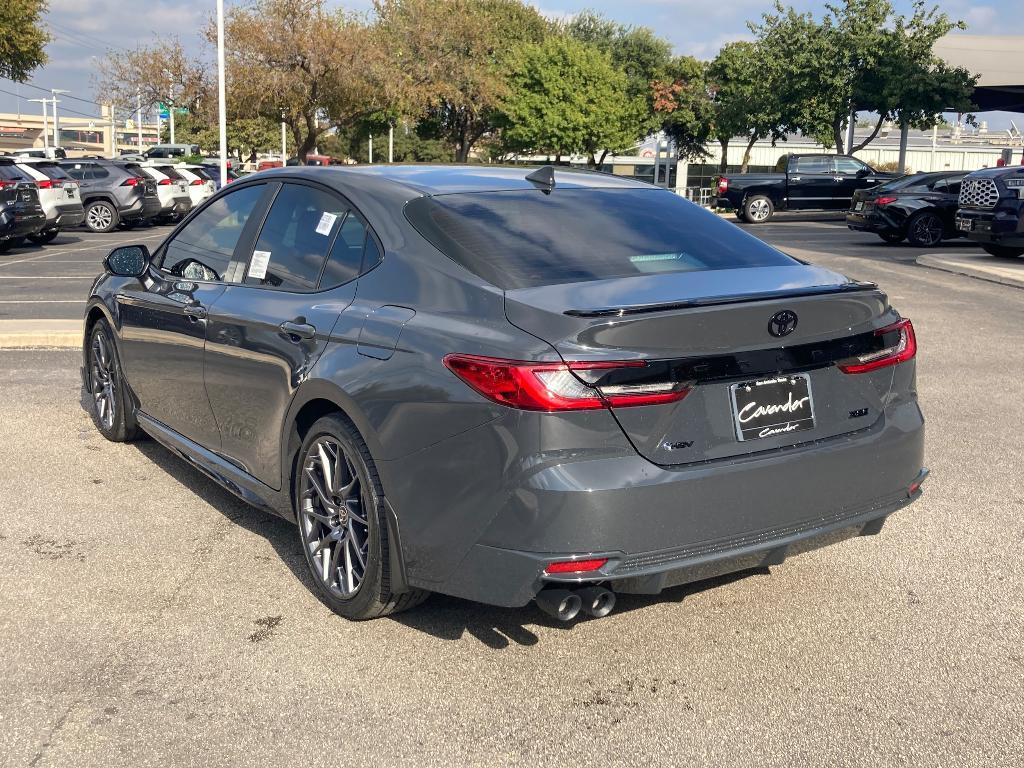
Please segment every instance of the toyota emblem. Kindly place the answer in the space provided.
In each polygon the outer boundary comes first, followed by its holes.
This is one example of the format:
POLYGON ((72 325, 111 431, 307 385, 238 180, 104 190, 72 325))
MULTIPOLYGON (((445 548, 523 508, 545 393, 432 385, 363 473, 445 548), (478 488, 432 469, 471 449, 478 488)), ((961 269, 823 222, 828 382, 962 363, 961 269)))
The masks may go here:
POLYGON ((798 317, 795 312, 788 310, 784 310, 774 314, 770 319, 768 325, 768 330, 771 335, 775 337, 783 337, 788 335, 794 331, 798 324, 798 317))

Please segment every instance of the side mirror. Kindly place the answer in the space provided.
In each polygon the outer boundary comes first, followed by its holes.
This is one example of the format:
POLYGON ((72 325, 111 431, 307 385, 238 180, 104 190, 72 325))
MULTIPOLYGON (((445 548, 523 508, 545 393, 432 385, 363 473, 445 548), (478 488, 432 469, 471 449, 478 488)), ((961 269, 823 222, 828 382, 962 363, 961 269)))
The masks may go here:
POLYGON ((129 245, 115 248, 108 254, 104 261, 104 268, 113 275, 128 277, 140 277, 145 274, 148 269, 151 259, 151 255, 146 245, 129 245))

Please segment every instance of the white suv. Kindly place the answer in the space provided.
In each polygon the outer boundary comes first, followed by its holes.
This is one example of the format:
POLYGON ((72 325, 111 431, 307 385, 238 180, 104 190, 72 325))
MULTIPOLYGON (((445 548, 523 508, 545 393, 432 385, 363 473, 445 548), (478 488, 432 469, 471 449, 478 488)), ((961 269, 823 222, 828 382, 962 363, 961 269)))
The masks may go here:
POLYGON ((23 174, 34 181, 38 191, 39 200, 46 217, 46 226, 40 231, 27 237, 32 241, 39 244, 48 243, 54 239, 61 230, 78 226, 84 222, 85 214, 81 199, 78 182, 71 178, 55 160, 30 157, 17 157, 16 165, 23 174))
POLYGON ((156 181, 157 191, 161 206, 161 213, 153 219, 158 223, 170 223, 181 219, 192 207, 192 199, 189 193, 188 181, 170 165, 166 164, 143 163, 137 166, 145 173, 150 176, 156 181))
POLYGON ((192 202, 193 208, 197 207, 216 192, 216 185, 203 166, 190 164, 174 166, 175 170, 188 182, 188 189, 192 202))

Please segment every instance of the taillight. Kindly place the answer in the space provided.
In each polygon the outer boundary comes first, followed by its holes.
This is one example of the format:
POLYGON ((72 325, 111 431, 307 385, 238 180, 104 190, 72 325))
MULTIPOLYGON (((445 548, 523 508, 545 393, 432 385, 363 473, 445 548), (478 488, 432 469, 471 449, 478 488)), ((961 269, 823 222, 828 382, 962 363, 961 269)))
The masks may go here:
POLYGON ((18 183, 17 181, 0 179, 0 189, 16 187, 18 183))
POLYGON ((906 318, 894 324, 875 331, 875 335, 881 337, 890 336, 892 343, 880 350, 860 355, 837 363, 837 365, 842 372, 850 374, 859 374, 902 363, 915 357, 917 349, 915 333, 911 322, 906 318))
POLYGON ((140 183, 140 179, 136 177, 129 177, 122 182, 121 186, 133 187, 140 183))
POLYGON ((898 198, 895 196, 880 196, 874 201, 876 206, 882 206, 890 204, 896 202, 898 198))
POLYGON ((729 184, 729 180, 725 177, 721 177, 718 182, 718 192, 721 193, 727 192, 729 184))
POLYGON ((608 561, 608 558, 596 558, 589 559, 566 561, 559 561, 553 562, 546 566, 545 573, 550 574, 558 574, 588 572, 596 571, 603 567, 608 561))
POLYGON ((200 179, 196 178, 198 179, 195 179, 190 182, 190 186, 199 186, 203 184, 204 182, 200 179))
POLYGON ((40 189, 49 189, 54 187, 53 181, 48 179, 46 180, 38 180, 35 182, 36 186, 40 189))
POLYGON ((443 360, 446 367, 481 395, 497 403, 524 410, 545 411, 593 410, 609 407, 625 407, 669 403, 683 399, 690 392, 687 384, 673 381, 611 384, 598 384, 597 380, 613 369, 644 368, 648 365, 643 360, 611 362, 534 363, 470 355, 449 354, 443 360), (588 378, 595 383, 585 383, 588 378))
POLYGON ((168 178, 162 178, 164 179, 160 179, 157 183, 162 186, 171 185, 172 181, 168 178))

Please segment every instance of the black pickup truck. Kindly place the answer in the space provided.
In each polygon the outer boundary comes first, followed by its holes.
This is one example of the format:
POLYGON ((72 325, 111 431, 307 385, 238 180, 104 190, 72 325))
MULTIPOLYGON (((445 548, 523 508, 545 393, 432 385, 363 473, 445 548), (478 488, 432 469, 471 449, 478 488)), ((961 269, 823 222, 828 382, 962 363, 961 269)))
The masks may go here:
POLYGON ((964 177, 959 197, 956 224, 959 231, 969 239, 980 243, 985 251, 995 256, 1016 258, 1024 255, 1024 166, 988 168, 964 177))
POLYGON ((721 176, 718 183, 717 206, 734 208, 738 220, 753 223, 767 222, 777 210, 814 210, 849 209, 854 193, 858 190, 874 186, 887 180, 895 178, 894 174, 877 172, 855 157, 843 155, 807 154, 786 154, 780 157, 773 172, 721 176))

